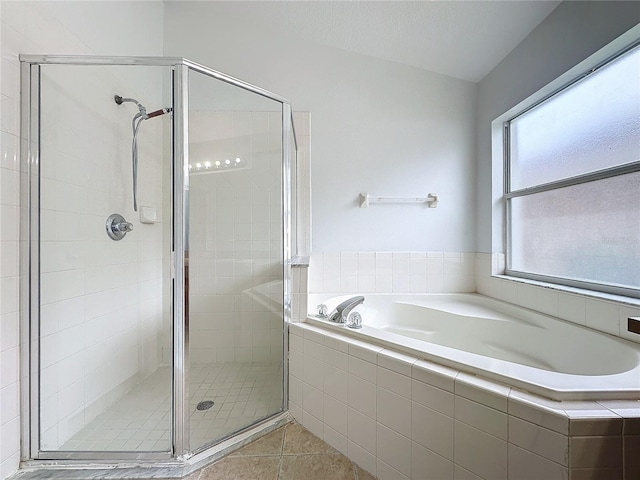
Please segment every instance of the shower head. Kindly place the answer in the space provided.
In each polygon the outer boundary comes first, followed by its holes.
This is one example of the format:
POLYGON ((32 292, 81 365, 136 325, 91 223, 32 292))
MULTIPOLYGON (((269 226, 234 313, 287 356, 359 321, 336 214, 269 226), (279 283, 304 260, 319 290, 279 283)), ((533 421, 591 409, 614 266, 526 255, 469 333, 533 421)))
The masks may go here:
POLYGON ((120 105, 127 102, 135 103, 138 107, 141 114, 144 120, 172 112, 172 107, 166 107, 152 112, 147 114, 145 107, 136 100, 132 98, 128 98, 117 95, 115 95, 114 98, 116 104, 120 105))
POLYGON ((149 117, 147 117, 146 109, 143 105, 136 100, 132 98, 128 98, 117 95, 114 95, 114 100, 116 104, 120 105, 126 102, 130 102, 135 104, 138 106, 139 110, 139 116, 142 116, 144 120, 145 119, 149 117))
POLYGON ((139 112, 134 115, 131 122, 132 130, 132 153, 133 187, 133 203, 134 211, 138 211, 137 204, 137 184, 138 162, 138 156, 137 137, 140 126, 144 120, 166 114, 172 112, 172 107, 166 107, 152 112, 148 114, 145 107, 135 99, 123 97, 118 95, 114 95, 114 100, 116 104, 121 105, 126 102, 133 103, 138 106, 139 112))
POLYGON ((123 103, 128 102, 135 103, 138 107, 142 106, 138 101, 132 98, 128 98, 117 95, 114 95, 114 99, 116 104, 120 105, 123 103))

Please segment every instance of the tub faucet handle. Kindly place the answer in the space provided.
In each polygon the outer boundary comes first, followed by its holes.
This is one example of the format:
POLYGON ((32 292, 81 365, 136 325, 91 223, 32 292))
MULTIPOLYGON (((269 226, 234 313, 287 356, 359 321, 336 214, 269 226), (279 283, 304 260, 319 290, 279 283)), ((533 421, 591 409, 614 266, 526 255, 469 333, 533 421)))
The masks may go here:
POLYGON ((317 316, 321 318, 327 318, 328 316, 328 307, 324 304, 319 304, 317 307, 317 316))
POLYGON ((362 328, 362 317, 360 313, 358 312, 353 312, 349 315, 348 320, 348 324, 346 325, 350 328, 354 329, 358 329, 362 328))

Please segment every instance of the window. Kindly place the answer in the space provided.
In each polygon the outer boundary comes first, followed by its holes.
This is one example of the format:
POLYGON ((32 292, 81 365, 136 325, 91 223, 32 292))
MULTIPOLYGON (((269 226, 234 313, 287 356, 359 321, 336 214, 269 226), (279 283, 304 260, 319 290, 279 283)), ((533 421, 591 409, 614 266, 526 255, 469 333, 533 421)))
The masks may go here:
POLYGON ((640 297, 640 45, 636 45, 613 57, 504 123, 505 147, 505 188, 507 247, 507 274, 520 277, 630 296, 640 297))

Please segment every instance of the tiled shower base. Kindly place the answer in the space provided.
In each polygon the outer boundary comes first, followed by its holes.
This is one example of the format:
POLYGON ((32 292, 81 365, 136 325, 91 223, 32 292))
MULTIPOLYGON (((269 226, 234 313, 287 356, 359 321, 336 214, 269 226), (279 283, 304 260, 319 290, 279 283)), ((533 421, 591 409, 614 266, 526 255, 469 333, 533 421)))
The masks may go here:
MULTIPOLYGON (((191 366, 189 374, 189 382, 191 422, 191 450, 195 449, 224 437, 271 414, 280 410, 282 391, 282 364, 273 362, 231 362, 191 366), (207 400, 215 402, 211 408, 201 411, 196 408, 199 403, 207 400)), ((138 384, 60 447, 64 451, 167 451, 170 447, 171 404, 171 370, 167 367, 161 367, 138 384)))

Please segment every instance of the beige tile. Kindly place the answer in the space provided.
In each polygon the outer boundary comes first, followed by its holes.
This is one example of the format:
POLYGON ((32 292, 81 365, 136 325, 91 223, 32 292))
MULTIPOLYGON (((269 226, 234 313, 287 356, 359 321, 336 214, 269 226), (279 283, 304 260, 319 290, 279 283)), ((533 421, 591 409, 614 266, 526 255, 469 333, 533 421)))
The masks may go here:
POLYGON ((295 422, 285 427, 283 455, 289 455, 312 454, 334 454, 338 453, 337 451, 301 426, 295 422))
POLYGON ((509 424, 509 432, 508 437, 510 443, 564 466, 567 466, 569 461, 569 441, 567 436, 558 433, 540 426, 519 419, 515 417, 511 417, 509 424))
POLYGON ((435 387, 439 388, 452 393, 454 390, 454 381, 459 372, 456 370, 436 364, 422 360, 419 360, 412 365, 412 378, 435 387))
POLYGON ((624 458, 625 466, 630 467, 636 468, 640 469, 640 436, 624 436, 624 458))
MULTIPOLYGON (((570 474, 570 480, 623 480, 623 470, 620 468, 614 468, 594 469, 587 468, 583 469, 571 469, 570 474)), ((627 477, 632 479, 637 477, 627 477)))
POLYGON ((568 477, 568 468, 512 444, 508 444, 508 477, 522 480, 566 480, 568 477))
POLYGON ((507 414, 459 396, 455 396, 455 419, 463 422, 478 429, 502 439, 506 441, 508 427, 507 414))
POLYGON ((508 403, 509 415, 525 420, 537 425, 547 428, 564 435, 568 435, 569 431, 569 418, 566 412, 562 407, 562 402, 554 401, 523 392, 512 390, 510 393, 508 403))
POLYGON ((284 433, 286 427, 282 427, 250 443, 238 450, 232 453, 230 456, 272 455, 280 455, 282 452, 284 433))
MULTIPOLYGON (((351 461, 341 454, 325 455, 295 455, 283 457, 280 472, 280 480, 324 480, 328 479, 337 480, 355 480, 355 471, 351 461)), ((256 477, 262 480, 263 477, 256 477)))
POLYGON ((423 406, 413 402, 412 405, 412 431, 411 438, 424 447, 440 455, 449 460, 453 460, 454 444, 454 419, 423 406))
POLYGON ((575 468, 591 468, 622 467, 622 452, 623 448, 622 437, 574 437, 570 439, 570 467, 575 468))
POLYGON ((613 418, 590 418, 570 418, 569 431, 571 436, 618 436, 622 435, 623 428, 623 419, 619 417, 613 418))
POLYGON ((626 466, 624 472, 624 478, 627 479, 639 479, 640 477, 640 467, 632 467, 626 466))
POLYGON ((391 466, 387 464, 379 459, 377 459, 377 464, 376 468, 378 477, 381 480, 409 480, 409 477, 403 474, 391 466))
POLYGON ((354 464, 356 473, 356 480, 376 480, 376 477, 375 477, 368 472, 357 465, 354 464))
POLYGON ((266 480, 277 480, 280 461, 280 456, 267 457, 265 456, 252 456, 240 457, 236 456, 234 457, 227 457, 204 469, 200 475, 199 480, 253 480, 257 479, 266 480))
POLYGON ((482 478, 503 479, 507 478, 507 461, 508 455, 506 442, 458 421, 455 421, 454 442, 455 462, 459 465, 482 478))
POLYGON ((403 436, 379 423, 377 425, 377 476, 382 479, 385 478, 380 469, 380 462, 382 462, 408 477, 411 473, 411 442, 408 438, 403 436))
POLYGON ((507 413, 508 398, 510 391, 510 387, 491 381, 465 373, 460 373, 455 380, 454 392, 456 396, 460 396, 483 405, 507 413))
POLYGON ((413 379, 412 382, 412 400, 426 407, 430 408, 450 417, 454 417, 454 397, 451 393, 420 381, 413 379))
POLYGON ((411 463, 412 461, 411 474, 412 479, 428 479, 453 480, 453 462, 423 447, 416 442, 412 442, 411 463))
POLYGON ((375 455, 353 442, 354 441, 348 440, 348 455, 350 459, 351 459, 366 470, 370 472, 375 472, 377 476, 377 464, 375 455))

